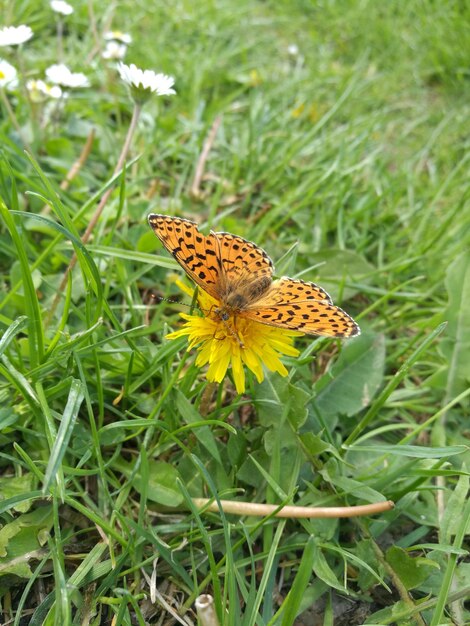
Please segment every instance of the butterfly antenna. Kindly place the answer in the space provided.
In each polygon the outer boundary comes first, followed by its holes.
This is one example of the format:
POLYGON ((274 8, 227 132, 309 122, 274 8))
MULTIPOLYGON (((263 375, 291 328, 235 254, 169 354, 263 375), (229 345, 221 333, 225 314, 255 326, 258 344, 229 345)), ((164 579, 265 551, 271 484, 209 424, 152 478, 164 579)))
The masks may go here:
POLYGON ((182 302, 182 301, 171 298, 164 297, 156 294, 152 293, 150 297, 159 302, 168 302, 168 303, 181 305, 187 307, 192 311, 196 308, 202 311, 198 304, 197 299, 193 297, 191 303, 182 302))
POLYGON ((159 302, 168 302, 174 304, 181 304, 185 306, 192 306, 185 303, 181 302, 180 301, 165 297, 155 294, 151 294, 151 298, 159 302))

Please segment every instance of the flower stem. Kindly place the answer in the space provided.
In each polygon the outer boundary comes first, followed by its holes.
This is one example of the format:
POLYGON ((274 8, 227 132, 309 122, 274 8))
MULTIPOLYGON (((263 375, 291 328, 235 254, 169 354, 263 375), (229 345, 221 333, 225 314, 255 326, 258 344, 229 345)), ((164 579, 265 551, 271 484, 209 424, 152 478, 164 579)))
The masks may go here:
POLYGON ((64 54, 63 47, 63 22, 61 17, 59 16, 57 20, 57 51, 59 63, 63 63, 64 54))
MULTIPOLYGON (((131 120, 124 144, 113 174, 114 177, 123 167, 128 154, 133 136, 137 127, 138 120, 141 112, 141 105, 135 104, 131 120)), ((103 195, 82 237, 82 243, 86 245, 99 219, 110 196, 115 187, 110 187, 103 195)), ((64 291, 68 278, 69 273, 72 271, 76 264, 78 259, 76 254, 74 254, 67 268, 48 315, 47 321, 51 320, 64 291)))
MULTIPOLYGON (((391 501, 386 501, 365 505, 342 507, 312 507, 286 506, 280 507, 275 505, 225 500, 220 500, 221 507, 225 513, 232 513, 240 515, 259 516, 266 516, 274 514, 275 517, 284 518, 341 518, 371 515, 388 511, 394 508, 394 503, 391 501)), ((204 511, 210 511, 217 512, 219 509, 217 502, 204 498, 193 498, 194 504, 199 508, 204 508, 204 511)))
POLYGON ((209 382, 203 391, 200 403, 199 412, 202 417, 206 417, 210 410, 210 404, 215 391, 218 387, 218 383, 214 382, 209 382))

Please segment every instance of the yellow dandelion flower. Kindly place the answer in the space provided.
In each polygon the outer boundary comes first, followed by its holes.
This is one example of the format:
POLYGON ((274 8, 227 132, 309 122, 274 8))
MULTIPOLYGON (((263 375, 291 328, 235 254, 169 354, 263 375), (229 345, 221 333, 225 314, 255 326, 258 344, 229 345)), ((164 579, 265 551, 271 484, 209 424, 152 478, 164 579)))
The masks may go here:
MULTIPOLYGON (((259 383, 264 379, 263 365, 270 371, 278 372, 282 377, 287 375, 288 371, 280 359, 280 355, 299 356, 299 351, 292 345, 294 337, 301 336, 299 332, 270 326, 251 320, 238 317, 231 317, 227 320, 223 320, 215 313, 220 303, 199 288, 197 299, 202 315, 180 313, 185 322, 182 328, 167 335, 170 340, 185 336, 189 340, 188 351, 197 346, 198 354, 195 362, 198 367, 209 365, 206 376, 210 382, 221 382, 230 367, 237 392, 242 394, 245 390, 245 367, 252 371, 259 383)), ((178 285, 189 295, 193 296, 193 291, 177 280, 178 285)))

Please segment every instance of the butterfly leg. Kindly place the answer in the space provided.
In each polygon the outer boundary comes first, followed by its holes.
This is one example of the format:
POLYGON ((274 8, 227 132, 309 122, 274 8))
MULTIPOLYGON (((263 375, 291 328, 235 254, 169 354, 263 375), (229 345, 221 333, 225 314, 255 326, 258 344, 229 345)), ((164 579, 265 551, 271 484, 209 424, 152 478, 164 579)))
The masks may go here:
MULTIPOLYGON (((225 327, 227 332, 235 338, 241 349, 245 347, 238 334, 232 327, 227 324, 226 320, 222 319, 221 320, 225 327)), ((213 336, 215 340, 219 340, 222 341, 226 339, 227 334, 223 334, 222 332, 220 337, 217 337, 217 331, 216 331, 213 336)))

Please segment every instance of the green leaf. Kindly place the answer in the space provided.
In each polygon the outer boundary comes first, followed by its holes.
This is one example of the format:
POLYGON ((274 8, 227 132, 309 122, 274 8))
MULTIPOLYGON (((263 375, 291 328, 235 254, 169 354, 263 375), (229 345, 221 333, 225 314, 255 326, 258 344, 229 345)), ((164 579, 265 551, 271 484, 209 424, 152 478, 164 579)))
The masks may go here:
POLYGON ((28 329, 29 353, 32 366, 35 367, 42 362, 44 355, 44 329, 42 323, 42 317, 37 295, 25 246, 25 242, 20 232, 11 213, 3 202, 0 201, 0 212, 10 232, 11 237, 15 246, 21 267, 21 276, 23 281, 26 311, 28 318, 28 329))
POLYGON ((258 411, 259 422, 262 426, 269 429, 265 434, 264 441, 267 453, 270 457, 279 442, 281 449, 298 449, 298 444, 296 432, 305 422, 308 413, 307 404, 311 397, 309 393, 276 375, 271 375, 261 385, 257 385, 255 389, 255 400, 258 411))
POLYGON ((0 530, 0 576, 7 574, 14 574, 28 579, 32 574, 28 563, 33 556, 39 557, 37 552, 46 542, 53 523, 53 512, 51 506, 43 506, 30 513, 21 515, 11 522, 4 525, 0 530))
POLYGON ((292 384, 276 375, 270 375, 261 385, 257 385, 255 389, 255 400, 260 423, 266 427, 273 426, 277 426, 288 418, 295 431, 304 423, 307 416, 307 403, 312 396, 303 389, 292 384))
POLYGON ((95 319, 97 319, 101 313, 103 293, 100 274, 93 259, 79 237, 75 233, 75 228, 69 218, 65 218, 66 212, 61 216, 68 225, 70 225, 70 229, 65 228, 61 225, 42 216, 18 211, 11 211, 12 214, 22 217, 24 219, 33 220, 46 224, 63 235, 66 239, 70 240, 73 245, 83 271, 88 277, 97 297, 96 306, 94 312, 95 319))
MULTIPOLYGON (((145 487, 148 499, 154 502, 170 507, 177 507, 183 502, 183 496, 176 482, 179 477, 177 469, 171 464, 160 461, 149 460, 148 465, 148 483, 145 487)), ((143 491, 143 487, 141 473, 137 472, 132 482, 133 486, 139 494, 143 491)))
POLYGON ((443 552, 445 555, 454 554, 460 557, 468 556, 469 551, 464 549, 454 547, 450 544, 440 543, 442 544, 423 543, 412 545, 411 549, 416 550, 431 550, 435 553, 443 552))
MULTIPOLYGON (((461 475, 445 506, 444 512, 441 525, 441 542, 450 542, 452 537, 456 534, 462 522, 461 516, 469 496, 469 477, 466 475, 461 475)), ((470 519, 467 524, 467 532, 470 531, 470 519)))
POLYGON ((328 564, 323 552, 319 546, 315 545, 314 552, 313 563, 312 567, 315 574, 329 586, 341 591, 344 592, 346 591, 345 587, 341 584, 333 571, 328 564))
POLYGON ((400 366, 399 370, 395 374, 390 380, 372 404, 366 413, 360 420, 346 440, 345 444, 351 444, 365 429, 375 417, 392 393, 408 373, 411 367, 421 356, 435 339, 442 333, 446 326, 446 323, 441 323, 429 334, 413 352, 400 366))
MULTIPOLYGON (((26 473, 22 475, 5 478, 0 478, 0 501, 2 501, 33 490, 36 484, 36 479, 32 473, 26 473)), ((30 499, 19 503, 13 507, 15 511, 23 513, 27 512, 31 508, 32 502, 30 499)))
POLYGON ((21 316, 15 320, 3 334, 0 340, 0 356, 3 354, 17 334, 21 332, 28 322, 28 318, 25 316, 21 316))
POLYGON ((314 404, 323 417, 342 415, 352 416, 368 406, 383 381, 385 358, 385 345, 384 336, 367 333, 345 344, 338 359, 330 371, 319 379, 315 385, 317 393, 314 404))
POLYGON ((311 459, 321 454, 326 451, 328 451, 333 455, 339 457, 339 456, 335 447, 329 443, 324 441, 317 435, 311 432, 307 432, 299 435, 299 439, 306 455, 311 459))
POLYGON ((310 580, 313 560, 315 552, 315 541, 313 537, 310 537, 305 547, 299 567, 289 592, 280 609, 284 611, 282 617, 281 626, 289 626, 294 623, 299 611, 304 594, 310 580))
POLYGON ((66 452, 74 427, 81 404, 84 398, 84 392, 82 382, 78 380, 72 380, 67 402, 62 417, 59 429, 50 456, 46 471, 43 488, 43 492, 46 493, 52 481, 56 475, 63 458, 66 452))
POLYGON ((18 421, 18 416, 16 412, 10 407, 0 408, 0 431, 4 431, 14 424, 18 421))
POLYGON ((220 466, 222 462, 215 438, 209 426, 200 426, 201 422, 203 418, 193 405, 188 400, 181 391, 177 390, 176 397, 176 406, 186 424, 196 424, 199 426, 193 430, 195 436, 201 444, 211 455, 220 466))
POLYGON ((351 495, 358 499, 373 503, 383 499, 383 495, 368 485, 364 483, 342 475, 337 463, 335 459, 330 459, 318 473, 327 481, 335 486, 336 490, 342 491, 346 494, 351 495))
POLYGON ((470 309, 470 252, 466 251, 457 257, 447 269, 445 283, 448 294, 448 305, 443 316, 448 322, 446 333, 440 344, 440 349, 448 361, 447 386, 447 397, 450 398, 462 392, 468 385, 470 381, 470 360, 468 356, 470 348, 470 317, 468 313, 470 309))
POLYGON ((430 458, 435 459, 440 458, 444 458, 464 453, 468 451, 468 447, 463 445, 450 446, 444 447, 425 447, 410 445, 381 445, 377 444, 373 446, 353 445, 355 446, 342 446, 348 450, 367 452, 374 454, 381 454, 419 458, 430 458))
POLYGON ((421 585, 431 574, 435 569, 439 569, 439 564, 429 558, 421 557, 412 557, 403 549, 396 546, 391 546, 385 554, 386 560, 396 573, 407 590, 413 589, 421 585))
POLYGON ((410 626, 417 623, 410 618, 410 606, 405 602, 400 600, 392 605, 380 610, 368 617, 364 623, 365 625, 378 626, 392 625, 397 626, 410 626))
POLYGON ((265 450, 259 449, 247 456, 247 457, 240 467, 237 473, 237 479, 240 481, 257 489, 261 489, 264 483, 264 479, 258 470, 257 465, 263 467, 268 467, 270 458, 265 450), (256 465, 254 462, 256 460, 256 465))
MULTIPOLYGON (((356 543, 353 553, 370 566, 377 568, 380 574, 383 575, 384 569, 377 557, 374 547, 372 539, 362 539, 356 543)), ((371 570, 366 567, 360 567, 358 570, 358 576, 357 581, 359 588, 363 591, 369 590, 371 586, 377 582, 377 577, 371 570)))

